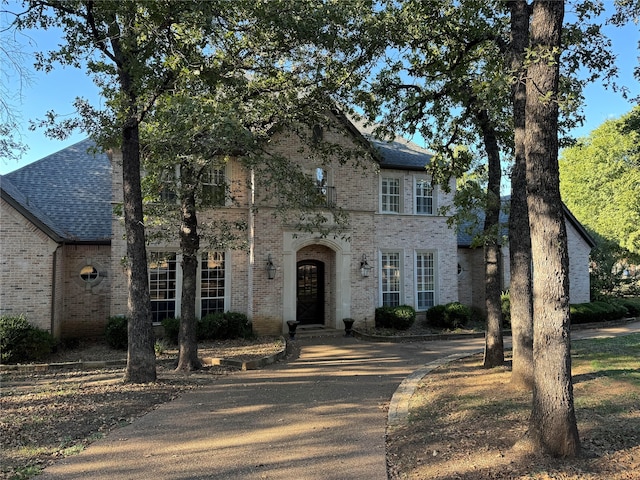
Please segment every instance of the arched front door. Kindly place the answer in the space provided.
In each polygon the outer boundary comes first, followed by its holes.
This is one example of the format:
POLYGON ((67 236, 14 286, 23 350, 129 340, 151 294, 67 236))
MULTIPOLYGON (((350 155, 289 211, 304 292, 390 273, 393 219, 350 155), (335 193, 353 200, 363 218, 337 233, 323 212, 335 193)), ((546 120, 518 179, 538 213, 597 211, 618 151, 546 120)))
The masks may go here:
POLYGON ((296 320, 303 324, 324 324, 324 263, 316 260, 306 260, 297 262, 297 289, 297 311, 296 320))

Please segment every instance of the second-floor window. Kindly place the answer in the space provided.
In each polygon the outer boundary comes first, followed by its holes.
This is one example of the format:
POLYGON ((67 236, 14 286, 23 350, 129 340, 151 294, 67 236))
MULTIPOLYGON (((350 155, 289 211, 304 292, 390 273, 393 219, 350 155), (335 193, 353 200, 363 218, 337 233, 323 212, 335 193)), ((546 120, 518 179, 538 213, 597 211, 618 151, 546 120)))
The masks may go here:
POLYGON ((203 204, 207 206, 224 206, 226 203, 227 184, 226 173, 226 169, 224 165, 214 165, 206 171, 202 177, 201 183, 202 185, 202 196, 203 204))
POLYGON ((386 213, 400 213, 401 201, 400 178, 394 177, 382 177, 381 182, 381 212, 386 213))
POLYGON ((416 214, 427 215, 434 215, 434 190, 431 184, 431 182, 426 179, 417 178, 415 182, 415 202, 416 214))

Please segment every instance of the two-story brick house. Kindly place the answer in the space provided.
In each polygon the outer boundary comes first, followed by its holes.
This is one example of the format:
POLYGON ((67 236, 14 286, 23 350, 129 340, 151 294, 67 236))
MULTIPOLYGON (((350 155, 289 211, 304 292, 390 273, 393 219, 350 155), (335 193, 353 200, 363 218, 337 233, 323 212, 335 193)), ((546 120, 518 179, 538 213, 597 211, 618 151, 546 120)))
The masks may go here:
MULTIPOLYGON (((455 186, 452 180, 449 193, 432 184, 424 168, 431 158, 428 152, 402 138, 390 143, 372 140, 344 118, 344 131, 328 130, 323 134, 330 143, 366 142, 377 154, 362 159, 365 169, 336 160, 318 165, 296 136, 281 132, 270 141, 272 149, 294 160, 317 181, 321 191, 348 213, 348 227, 338 235, 323 236, 298 230, 273 216, 273 207, 261 194, 264 185, 240 161, 231 161, 211 174, 213 188, 229 184, 235 200, 198 214, 201 222, 220 215, 247 223, 247 249, 201 252, 197 291, 197 316, 216 311, 239 311, 248 315, 257 334, 278 334, 287 331, 286 321, 297 320, 302 324, 342 329, 344 317, 372 325, 376 306, 410 304, 422 313, 431 306, 460 300, 476 305, 484 287, 471 258, 481 252, 468 253, 454 229, 447 228, 447 218, 439 214, 439 207, 451 203, 455 186)), ((122 201, 120 153, 94 154, 87 151, 92 142, 84 141, 0 178, 2 195, 0 281, 0 313, 25 313, 31 322, 62 337, 99 336, 108 317, 127 313, 127 290, 123 260, 126 254, 122 220, 112 213, 112 205, 122 201)), ((154 320, 180 315, 181 270, 178 243, 149 244, 149 282, 154 320)), ((576 275, 588 278, 588 256, 571 265, 576 275)))

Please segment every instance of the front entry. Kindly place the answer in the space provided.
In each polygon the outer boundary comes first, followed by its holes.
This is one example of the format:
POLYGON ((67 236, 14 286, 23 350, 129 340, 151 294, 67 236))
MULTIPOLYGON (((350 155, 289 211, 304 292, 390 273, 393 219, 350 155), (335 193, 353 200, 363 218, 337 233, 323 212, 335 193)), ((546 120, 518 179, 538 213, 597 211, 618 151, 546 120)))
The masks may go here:
POLYGON ((301 325, 310 324, 324 324, 324 262, 313 260, 304 260, 297 262, 296 279, 297 277, 297 310, 296 319, 301 325))

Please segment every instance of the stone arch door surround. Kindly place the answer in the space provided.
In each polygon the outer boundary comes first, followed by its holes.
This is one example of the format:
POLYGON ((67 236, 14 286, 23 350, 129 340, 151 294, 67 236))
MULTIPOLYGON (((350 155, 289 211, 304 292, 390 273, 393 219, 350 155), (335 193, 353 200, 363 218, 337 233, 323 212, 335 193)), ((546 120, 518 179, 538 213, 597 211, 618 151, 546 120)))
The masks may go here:
POLYGON ((286 333, 288 329, 286 321, 296 319, 296 290, 297 252, 308 245, 324 245, 335 252, 335 296, 335 310, 334 315, 327 315, 332 319, 324 324, 329 328, 342 328, 341 320, 351 316, 351 244, 346 239, 320 238, 299 233, 285 232, 283 236, 283 264, 282 268, 284 285, 283 294, 283 315, 282 332, 286 333))

